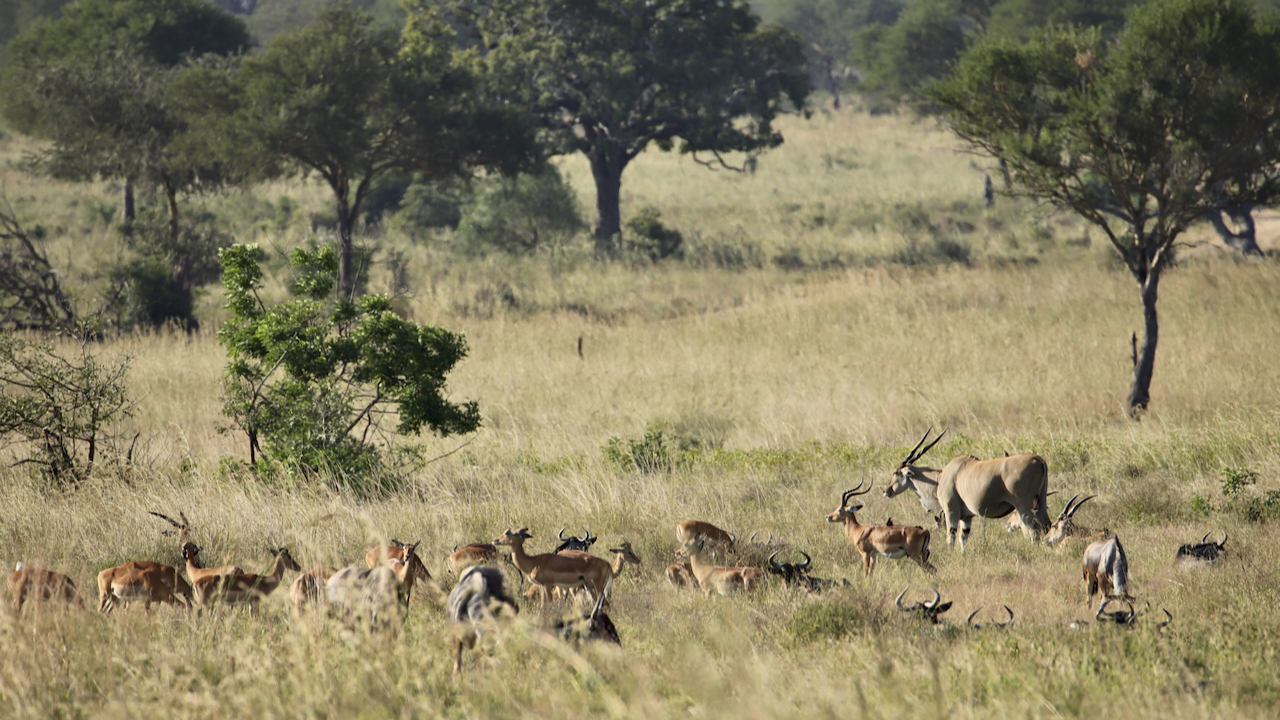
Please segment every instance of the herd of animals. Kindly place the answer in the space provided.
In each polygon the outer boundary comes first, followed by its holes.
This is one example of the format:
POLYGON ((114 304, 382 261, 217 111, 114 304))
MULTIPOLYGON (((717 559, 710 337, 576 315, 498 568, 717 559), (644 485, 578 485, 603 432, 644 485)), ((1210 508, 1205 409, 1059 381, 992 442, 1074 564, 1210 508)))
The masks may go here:
MULTIPOLYGON (((895 470, 885 498, 911 490, 947 533, 948 545, 958 544, 963 554, 973 517, 1010 518, 1008 527, 1054 548, 1070 538, 1088 542, 1081 561, 1090 609, 1098 592, 1103 593, 1095 621, 1130 627, 1145 612, 1135 610, 1129 584, 1128 562, 1118 534, 1075 524, 1074 515, 1092 496, 1071 498, 1051 523, 1048 511, 1047 465, 1040 455, 1022 454, 982 461, 968 454, 955 457, 940 469, 915 464, 943 437, 941 433, 926 446, 931 427, 895 470), (1126 607, 1107 611, 1113 601, 1122 601, 1126 607)), ((348 619, 383 625, 407 608, 416 580, 435 582, 416 553, 417 545, 397 542, 367 550, 364 567, 316 567, 304 572, 285 547, 271 551, 275 561, 267 575, 249 574, 237 566, 201 567, 199 547, 187 539, 190 522, 151 512, 174 527, 185 563, 185 571, 152 561, 133 561, 98 573, 99 611, 109 613, 122 602, 162 603, 201 608, 223 604, 248 606, 250 614, 283 583, 285 570, 302 573, 293 581, 289 594, 297 610, 324 606, 348 619)), ((588 552, 597 538, 587 531, 581 537, 559 533, 560 544, 553 552, 531 555, 525 551, 528 528, 511 528, 491 542, 455 547, 445 564, 458 579, 445 604, 455 628, 454 670, 461 670, 463 648, 473 646, 495 618, 518 611, 499 561, 506 558, 530 584, 525 597, 542 601, 585 594, 590 610, 557 622, 554 630, 568 640, 597 639, 620 644, 618 632, 606 611, 613 582, 628 564, 642 564, 627 541, 611 549, 612 563, 588 552)), ((677 524, 678 561, 665 569, 669 583, 724 595, 761 589, 772 574, 785 585, 818 594, 836 583, 810 575, 811 558, 804 552, 804 563, 777 562, 784 546, 750 540, 750 546, 774 550, 763 565, 728 566, 717 561, 735 552, 736 536, 705 521, 689 520, 677 524)), ((859 523, 856 513, 865 506, 855 499, 872 491, 862 483, 842 494, 840 506, 826 517, 828 523, 840 523, 861 558, 864 577, 871 575, 879 558, 909 558, 930 575, 930 530, 913 526, 859 523)), ((20 564, 7 580, 16 613, 27 600, 61 600, 82 607, 74 582, 66 575, 20 564)), ((1225 554, 1226 533, 1218 543, 1207 536, 1177 549, 1177 563, 1211 565, 1225 554)), ((904 606, 905 589, 896 597, 895 607, 935 623, 952 606, 932 587, 932 599, 904 606)), ((1013 623, 1014 612, 1005 605, 1007 620, 990 624, 1003 628, 1013 623)), ((1156 624, 1161 631, 1173 618, 1163 609, 1165 619, 1156 624)), ((965 624, 979 629, 974 609, 965 624)))

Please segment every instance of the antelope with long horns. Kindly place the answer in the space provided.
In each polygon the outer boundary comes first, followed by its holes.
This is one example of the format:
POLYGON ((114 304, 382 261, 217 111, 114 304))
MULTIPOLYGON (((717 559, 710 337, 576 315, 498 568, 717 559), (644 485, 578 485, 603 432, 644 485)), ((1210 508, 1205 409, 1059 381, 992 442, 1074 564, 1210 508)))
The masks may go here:
POLYGON ((841 506, 826 517, 828 523, 842 523, 847 536, 861 555, 864 575, 870 577, 878 557, 895 558, 909 557, 928 573, 932 574, 937 571, 929 562, 930 532, 922 528, 906 526, 864 525, 859 524, 855 513, 864 507, 860 502, 850 506, 851 499, 871 492, 872 486, 868 484, 865 490, 861 482, 858 487, 845 491, 842 495, 841 506))

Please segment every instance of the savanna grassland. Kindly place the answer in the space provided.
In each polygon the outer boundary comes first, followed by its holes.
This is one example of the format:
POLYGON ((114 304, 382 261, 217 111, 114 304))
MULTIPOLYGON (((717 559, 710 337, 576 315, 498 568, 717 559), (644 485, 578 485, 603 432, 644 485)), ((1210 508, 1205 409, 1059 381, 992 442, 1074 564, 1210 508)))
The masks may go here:
MULTIPOLYGON (((381 539, 421 540, 419 554, 446 589, 453 579, 442 562, 455 544, 492 539, 513 524, 531 529, 530 551, 549 551, 558 528, 588 526, 605 547, 627 538, 645 563, 618 578, 612 613, 624 646, 571 648, 540 633, 550 613, 524 602, 519 620, 452 674, 448 624, 433 592, 418 592, 399 634, 371 636, 293 612, 281 590, 255 620, 245 613, 126 608, 110 616, 36 606, 20 617, 0 613, 0 717, 957 717, 1275 717, 1280 706, 1280 564, 1276 561, 1280 452, 1280 268, 1273 257, 1248 263, 1212 246, 1200 227, 1162 284, 1160 341, 1150 412, 1138 423, 1124 418, 1132 332, 1141 326, 1136 286, 1096 233, 1047 209, 1003 198, 984 210, 980 191, 987 166, 932 124, 847 112, 785 123, 786 145, 761 157, 755 175, 711 172, 680 156, 646 153, 624 175, 624 215, 650 204, 686 236, 684 261, 596 263, 585 238, 534 258, 458 257, 443 239, 418 243, 372 228, 371 290, 393 290, 407 315, 467 333, 471 353, 450 380, 451 398, 478 400, 486 422, 472 438, 418 439, 431 462, 406 471, 400 491, 371 501, 325 485, 262 484, 238 467, 247 445, 220 414, 219 293, 203 296, 199 334, 139 334, 102 342, 100 353, 133 358, 129 380, 138 408, 119 434, 140 434, 131 467, 105 467, 73 490, 50 488, 18 466, 2 475, 0 557, 69 573, 92 609, 96 571, 132 558, 179 562, 176 544, 147 510, 186 514, 209 560, 265 571, 270 547, 287 545, 304 566, 350 564, 381 539), (1054 511, 1073 493, 1097 494, 1075 520, 1118 532, 1128 552, 1136 594, 1152 606, 1131 630, 1068 624, 1088 619, 1077 544, 1055 552, 979 519, 964 557, 933 535, 933 578, 906 561, 882 561, 868 580, 843 532, 823 521, 847 487, 874 481, 859 519, 933 525, 914 497, 882 498, 891 470, 929 425, 950 431, 926 459, 1036 451, 1048 459, 1054 511), (744 537, 759 530, 811 555, 816 576, 849 579, 849 587, 812 597, 774 585, 752 596, 712 597, 668 587, 661 570, 673 560, 675 523, 691 517, 711 521, 744 537), (935 628, 896 612, 892 599, 906 586, 921 600, 929 583, 956 605, 935 628), (1228 559, 1196 572, 1173 566, 1177 546, 1226 529, 1228 559), (1017 614, 1009 630, 966 630, 963 618, 980 605, 983 617, 1004 604, 1017 614), (626 459, 651 450, 663 461, 644 473, 626 459), (1154 629, 1159 607, 1175 618, 1162 635, 1154 629), (1256 479, 1226 495, 1224 477, 1256 479)), ((122 253, 107 219, 116 189, 54 184, 8 165, 0 171, 9 201, 50 228, 50 252, 88 299, 102 279, 96 265, 122 253)), ((236 238, 283 250, 306 239, 326 197, 315 185, 300 181, 198 202, 248 219, 227 221, 236 238), (252 213, 287 196, 293 214, 267 222, 252 213)), ((570 157, 561 166, 589 208, 593 206, 587 165, 570 157)), ((11 161, 32 147, 10 135, 0 150, 11 161)), ((268 273, 276 290, 287 274, 278 258, 268 273)), ((1264 223, 1258 238, 1269 249, 1276 239, 1264 223)))

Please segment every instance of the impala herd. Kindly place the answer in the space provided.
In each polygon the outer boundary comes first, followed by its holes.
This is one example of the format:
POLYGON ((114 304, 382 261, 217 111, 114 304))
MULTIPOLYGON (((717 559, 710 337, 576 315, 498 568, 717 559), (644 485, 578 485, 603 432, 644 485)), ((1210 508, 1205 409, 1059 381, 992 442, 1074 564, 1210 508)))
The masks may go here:
MULTIPOLYGON (((282 584, 286 570, 299 573, 288 594, 298 613, 321 608, 350 622, 380 628, 404 616, 416 583, 421 583, 437 604, 444 594, 417 553, 418 544, 395 542, 367 550, 364 566, 302 568, 286 548, 270 549, 274 561, 266 574, 251 574, 234 565, 203 567, 199 557, 203 549, 188 539, 190 524, 182 512, 179 521, 152 511, 175 529, 164 532, 178 537, 184 569, 149 561, 132 561, 98 573, 98 610, 106 615, 122 604, 142 602, 147 611, 156 603, 207 610, 223 605, 244 605, 256 617, 261 604, 282 584)), ((1103 597, 1094 618, 1097 623, 1130 626, 1143 614, 1132 605, 1127 557, 1117 534, 1075 524, 1074 515, 1093 495, 1072 497, 1050 523, 1047 465, 1040 455, 1023 454, 983 461, 970 455, 956 456, 940 469, 915 464, 943 437, 941 433, 926 446, 931 427, 894 471, 883 496, 890 498, 910 489, 947 532, 948 542, 964 552, 974 517, 999 518, 1013 515, 1008 526, 1059 550, 1074 541, 1086 543, 1081 560, 1088 608, 1099 591, 1103 597), (1125 608, 1107 611, 1114 601, 1124 602, 1125 608)), ((462 652, 495 626, 495 619, 519 612, 500 561, 506 560, 530 586, 524 597, 544 602, 584 596, 588 608, 554 623, 554 632, 571 643, 594 638, 620 644, 617 628, 606 612, 615 580, 629 566, 643 563, 626 540, 611 548, 612 562, 589 553, 596 536, 557 534, 561 544, 552 552, 529 554, 525 543, 533 537, 527 528, 512 527, 490 542, 455 546, 444 564, 459 579, 443 604, 455 628, 454 670, 462 669, 462 652)), ((676 525, 677 561, 664 570, 669 584, 724 595, 759 591, 775 575, 784 587, 819 593, 837 586, 837 582, 810 576, 812 557, 800 550, 804 563, 776 561, 790 547, 773 539, 738 543, 736 535, 704 521, 688 520, 676 525)), ((871 484, 864 482, 842 493, 840 506, 826 516, 826 522, 840 524, 860 558, 863 577, 870 577, 879 558, 908 558, 929 575, 937 571, 930 562, 931 531, 922 527, 859 522, 856 513, 865 507, 856 499, 871 492, 871 484)), ((60 601, 83 607, 73 581, 65 575, 19 564, 7 580, 15 613, 31 600, 60 601)), ((1203 539, 1177 549, 1176 562, 1186 565, 1210 565, 1224 556, 1226 533, 1220 543, 1203 539)), ((935 625, 952 605, 930 586, 931 599, 904 606, 905 588, 894 601, 895 607, 935 625)), ((1013 622, 1014 612, 1004 605, 1007 620, 987 622, 988 627, 1006 628, 1013 622)), ((985 626, 974 621, 980 607, 968 615, 965 625, 976 630, 985 626)), ((1155 625, 1161 632, 1173 617, 1164 609, 1165 619, 1155 625)))

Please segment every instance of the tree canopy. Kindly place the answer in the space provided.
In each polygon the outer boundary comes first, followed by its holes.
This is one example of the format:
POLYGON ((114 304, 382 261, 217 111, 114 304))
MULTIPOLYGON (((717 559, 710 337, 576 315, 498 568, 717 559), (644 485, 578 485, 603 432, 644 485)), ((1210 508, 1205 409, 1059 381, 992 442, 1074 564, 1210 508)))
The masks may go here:
POLYGON ((1045 200, 1076 213, 1101 229, 1139 286, 1144 318, 1144 341, 1137 355, 1127 405, 1132 414, 1147 408, 1158 333, 1156 305, 1160 275, 1174 260, 1176 240, 1187 227, 1213 212, 1244 203, 1269 203, 1280 191, 1280 73, 1280 25, 1256 16, 1242 0, 1172 0, 1141 7, 1115 42, 1106 42, 1099 31, 1057 27, 1027 41, 993 40, 979 44, 962 57, 951 76, 931 89, 930 98, 944 108, 953 130, 979 150, 1003 161, 1010 193, 1045 200))
POLYGON ((454 0, 449 6, 455 20, 469 29, 495 84, 493 90, 515 104, 532 109, 558 152, 583 152, 590 162, 597 191, 596 253, 611 255, 620 226, 620 184, 624 167, 653 142, 661 148, 716 156, 729 152, 748 152, 779 145, 783 140, 772 124, 779 113, 803 108, 810 89, 803 48, 797 36, 778 26, 763 27, 746 1, 728 0, 454 0))

